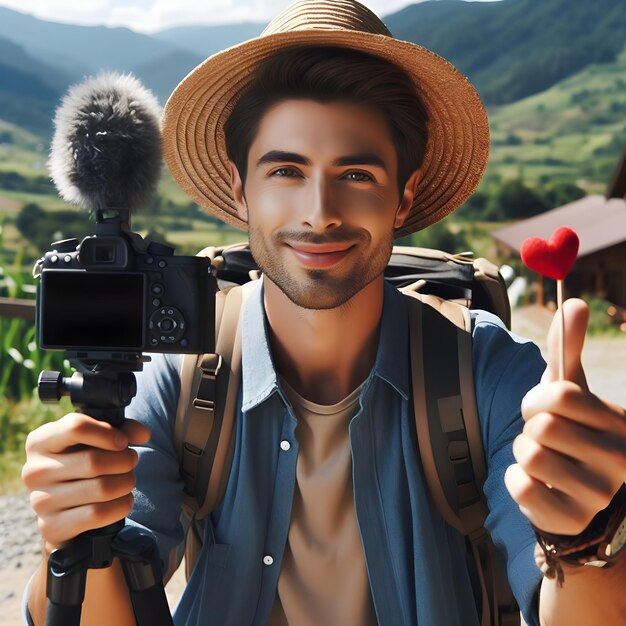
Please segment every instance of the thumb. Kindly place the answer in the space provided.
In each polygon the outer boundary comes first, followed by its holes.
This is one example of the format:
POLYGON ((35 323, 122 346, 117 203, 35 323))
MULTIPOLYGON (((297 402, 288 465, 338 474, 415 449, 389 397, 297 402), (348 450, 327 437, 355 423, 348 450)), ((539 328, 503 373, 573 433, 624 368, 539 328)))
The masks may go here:
MULTIPOLYGON (((589 308, 583 300, 571 298, 563 302, 563 314, 565 319, 564 338, 565 353, 564 364, 564 379, 575 383, 587 390, 588 388, 581 360, 583 346, 589 319, 589 308)), ((541 382, 551 382, 559 380, 559 375, 561 311, 557 310, 552 321, 548 334, 547 350, 548 349, 547 367, 541 382)))

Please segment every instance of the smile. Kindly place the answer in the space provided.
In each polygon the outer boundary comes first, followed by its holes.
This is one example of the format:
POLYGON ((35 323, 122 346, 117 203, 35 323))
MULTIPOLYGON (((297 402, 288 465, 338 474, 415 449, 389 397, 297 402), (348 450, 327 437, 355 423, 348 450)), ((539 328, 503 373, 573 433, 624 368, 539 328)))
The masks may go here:
POLYGON ((314 269, 326 269, 331 267, 347 256, 354 245, 349 243, 339 244, 340 243, 329 244, 299 244, 293 245, 287 244, 298 261, 307 268, 314 269))

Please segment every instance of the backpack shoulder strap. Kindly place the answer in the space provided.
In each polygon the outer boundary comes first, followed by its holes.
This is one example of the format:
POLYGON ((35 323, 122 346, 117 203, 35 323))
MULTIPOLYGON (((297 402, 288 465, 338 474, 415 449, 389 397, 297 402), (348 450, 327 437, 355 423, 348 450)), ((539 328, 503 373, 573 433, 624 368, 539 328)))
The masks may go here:
MULTIPOLYGON (((476 405, 471 357, 471 320, 467 308, 435 297, 416 293, 409 288, 402 290, 406 294, 409 311, 409 336, 411 355, 411 371, 415 424, 420 455, 428 488, 438 510, 447 523, 469 538, 480 582, 482 610, 481 626, 491 626, 493 584, 484 577, 491 571, 490 560, 493 554, 481 548, 489 542, 484 526, 487 510, 482 495, 482 488, 485 478, 485 462, 476 405)), ((498 624, 498 611, 496 607, 495 619, 498 624)))
POLYGON ((499 566, 493 545, 484 525, 488 510, 481 490, 487 474, 475 396, 471 347, 471 317, 467 307, 435 297, 416 293, 410 286, 402 290, 408 298, 413 403, 419 451, 429 490, 442 517, 469 540, 481 586, 482 606, 481 626, 496 626, 519 623, 519 614, 506 579, 499 566))
POLYGON ((419 446, 429 487, 438 508, 446 521, 462 533, 469 536, 483 527, 487 512, 482 495, 482 486, 487 476, 474 390, 471 347, 471 320, 468 308, 438 298, 403 290, 408 297, 410 320, 411 363, 414 408, 419 446))
POLYGON ((184 506, 187 510, 187 514, 198 519, 205 517, 220 501, 225 489, 229 471, 234 441, 235 415, 241 365, 241 315, 244 301, 254 283, 247 283, 216 294, 216 350, 214 354, 194 355, 183 355, 180 368, 180 392, 174 434, 176 448, 180 459, 184 483, 184 506))

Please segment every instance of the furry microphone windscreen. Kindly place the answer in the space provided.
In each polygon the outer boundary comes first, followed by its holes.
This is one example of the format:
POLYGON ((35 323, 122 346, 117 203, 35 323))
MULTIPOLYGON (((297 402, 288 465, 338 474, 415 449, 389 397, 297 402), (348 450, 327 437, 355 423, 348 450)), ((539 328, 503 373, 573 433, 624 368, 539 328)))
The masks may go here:
POLYGON ((149 202, 156 188, 161 172, 161 154, 160 107, 154 95, 132 76, 113 73, 104 73, 71 87, 55 113, 55 130, 48 165, 50 174, 62 198, 71 203, 92 211, 113 208, 136 210, 149 202))

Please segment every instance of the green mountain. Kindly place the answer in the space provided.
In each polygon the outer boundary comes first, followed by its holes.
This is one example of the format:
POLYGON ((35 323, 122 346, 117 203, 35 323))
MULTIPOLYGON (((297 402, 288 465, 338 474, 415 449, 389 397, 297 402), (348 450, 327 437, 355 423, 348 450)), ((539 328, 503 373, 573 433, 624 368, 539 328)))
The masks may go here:
POLYGON ((178 46, 205 58, 219 51, 260 35, 266 25, 262 23, 242 23, 235 24, 212 26, 191 26, 175 27, 158 32, 154 36, 159 39, 178 46))
POLYGON ((483 184, 498 184, 503 179, 520 178, 540 187, 550 181, 561 180, 576 183, 591 193, 604 193, 620 156, 626 145, 626 46, 614 62, 591 65, 542 92, 508 105, 489 108, 492 150, 486 177, 483 184))
MULTIPOLYGON (((593 64, 613 63, 626 40, 626 0, 501 0, 497 2, 467 2, 459 0, 432 0, 412 5, 383 19, 394 35, 426 46, 448 59, 473 81, 487 105, 502 104, 519 100, 540 92, 593 64)), ((215 26, 191 26, 168 29, 151 36, 137 33, 125 28, 88 27, 48 22, 0 6, 0 39, 20 47, 0 53, 0 80, 3 90, 0 100, 0 118, 37 132, 44 130, 46 117, 68 85, 102 69, 132 72, 156 93, 162 105, 178 81, 206 56, 259 34, 264 24, 247 23, 215 26), (24 90, 31 92, 24 101, 24 90)))
POLYGON ((130 71, 133 67, 177 50, 176 46, 133 31, 127 28, 115 28, 71 25, 41 20, 19 12, 0 7, 0 36, 10 40, 24 48, 32 56, 43 59, 49 64, 64 69, 75 81, 85 75, 104 69, 112 69, 122 71, 130 71))
POLYGON ((385 18, 385 22, 395 36, 423 45, 447 59, 470 78, 487 104, 501 104, 515 101, 541 91, 591 64, 613 62, 626 42, 626 0, 503 0, 499 2, 466 2, 459 0, 425 2, 410 6, 385 18))
POLYGON ((38 61, 26 53, 21 47, 6 39, 0 37, 0 118, 10 121, 19 126, 23 126, 45 135, 49 130, 56 104, 62 93, 58 86, 67 84, 67 77, 60 72, 38 61))
POLYGON ((165 103, 176 86, 184 76, 206 58, 186 50, 176 50, 148 62, 133 67, 130 71, 136 76, 141 79, 142 83, 156 95, 161 104, 165 103))

